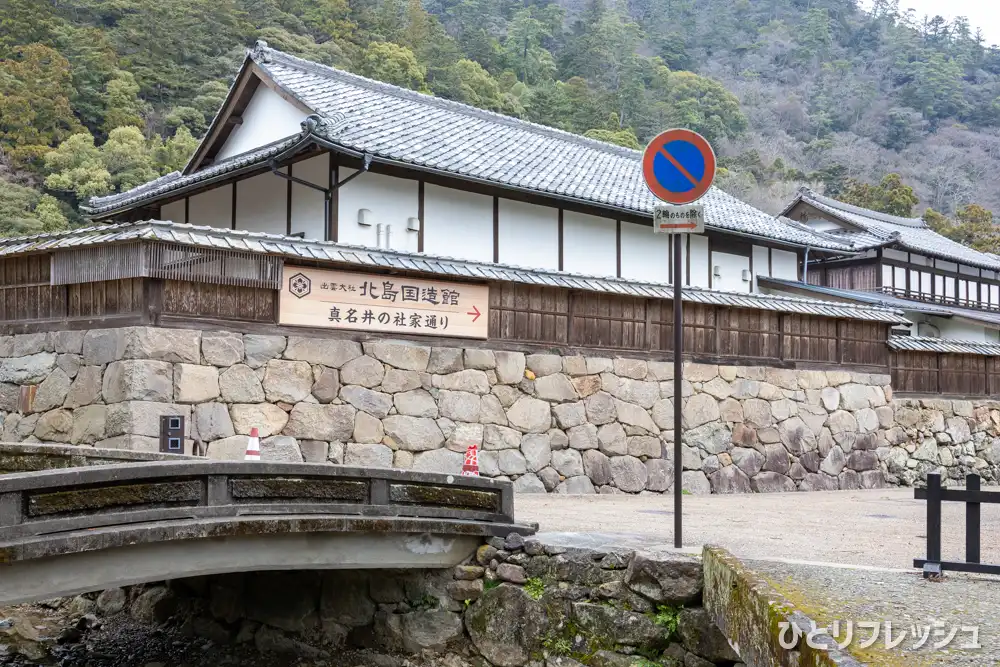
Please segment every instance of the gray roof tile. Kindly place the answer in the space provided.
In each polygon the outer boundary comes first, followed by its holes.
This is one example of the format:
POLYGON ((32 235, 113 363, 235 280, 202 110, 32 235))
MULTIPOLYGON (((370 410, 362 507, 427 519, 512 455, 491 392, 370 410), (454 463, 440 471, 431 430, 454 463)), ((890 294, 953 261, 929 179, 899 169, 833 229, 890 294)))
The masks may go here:
POLYGON ((802 188, 796 198, 786 209, 786 213, 796 204, 801 201, 859 228, 864 231, 857 233, 845 233, 838 235, 846 240, 855 240, 857 248, 872 247, 896 243, 913 252, 927 254, 981 268, 1000 270, 1000 259, 988 253, 980 252, 945 237, 931 230, 921 218, 906 218, 880 213, 844 203, 817 193, 807 188, 802 188))
MULTIPOLYGON (((315 133, 329 142, 355 152, 371 152, 376 159, 393 161, 498 185, 567 198, 621 212, 648 216, 659 201, 647 190, 642 175, 640 152, 458 103, 429 96, 303 60, 258 44, 249 55, 278 85, 324 119, 343 118, 331 131, 321 125, 315 133)), ((811 247, 851 251, 851 242, 815 232, 798 223, 773 217, 714 187, 702 200, 708 227, 811 247)), ((89 210, 98 216, 146 201, 219 173, 235 171, 251 161, 264 162, 282 150, 262 149, 224 161, 159 187, 148 184, 122 194, 92 199, 89 210)), ((297 140, 292 137, 280 143, 290 146, 297 140)))

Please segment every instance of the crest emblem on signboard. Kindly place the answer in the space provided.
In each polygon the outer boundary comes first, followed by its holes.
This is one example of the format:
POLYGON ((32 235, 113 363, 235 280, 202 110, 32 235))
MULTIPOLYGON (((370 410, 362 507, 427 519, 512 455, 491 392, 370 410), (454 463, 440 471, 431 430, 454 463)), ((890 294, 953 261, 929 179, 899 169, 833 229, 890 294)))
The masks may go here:
POLYGON ((289 289, 290 293, 298 298, 303 298, 311 293, 311 279, 302 273, 298 273, 289 278, 289 289))

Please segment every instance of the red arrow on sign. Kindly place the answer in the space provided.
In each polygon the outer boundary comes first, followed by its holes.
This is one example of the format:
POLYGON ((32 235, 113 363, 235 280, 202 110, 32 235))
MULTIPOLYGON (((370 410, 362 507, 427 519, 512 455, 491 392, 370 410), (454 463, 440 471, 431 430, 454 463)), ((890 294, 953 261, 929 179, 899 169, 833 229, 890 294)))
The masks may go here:
POLYGON ((662 223, 659 225, 660 229, 693 229, 697 228, 697 223, 662 223))
POLYGON ((481 313, 475 305, 474 305, 472 311, 467 312, 467 314, 472 315, 474 316, 471 322, 475 322, 481 315, 481 313))

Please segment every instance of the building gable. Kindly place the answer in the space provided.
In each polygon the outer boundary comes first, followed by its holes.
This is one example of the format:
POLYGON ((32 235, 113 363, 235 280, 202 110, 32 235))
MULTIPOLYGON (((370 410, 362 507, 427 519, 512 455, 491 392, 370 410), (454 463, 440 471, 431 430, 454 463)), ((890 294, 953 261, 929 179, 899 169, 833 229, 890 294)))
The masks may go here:
POLYGON ((301 124, 309 114, 281 97, 277 92, 266 85, 258 85, 250 100, 240 116, 241 122, 236 125, 215 156, 215 160, 224 160, 296 134, 301 131, 301 124))

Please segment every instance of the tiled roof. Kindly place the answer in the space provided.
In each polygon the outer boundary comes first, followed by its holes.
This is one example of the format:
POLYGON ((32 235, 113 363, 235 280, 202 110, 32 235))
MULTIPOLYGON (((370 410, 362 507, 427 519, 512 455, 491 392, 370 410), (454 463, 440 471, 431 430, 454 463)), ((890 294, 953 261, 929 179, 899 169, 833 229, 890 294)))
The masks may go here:
POLYGON ((988 253, 980 252, 945 237, 931 230, 921 218, 906 218, 884 214, 844 203, 817 193, 807 188, 801 188, 795 200, 784 210, 785 215, 799 202, 804 202, 849 224, 859 227, 864 232, 856 233, 845 232, 837 235, 845 240, 856 240, 856 248, 871 247, 896 243, 914 252, 930 255, 980 268, 1000 270, 1000 260, 988 253))
POLYGON ((982 323, 1000 329, 1000 312, 979 310, 928 302, 906 299, 879 292, 870 292, 813 285, 797 281, 758 276, 758 284, 763 287, 780 289, 784 287, 815 293, 819 299, 825 297, 848 299, 853 301, 897 310, 906 311, 941 317, 957 317, 982 323))
MULTIPOLYGON (((270 48, 259 42, 247 56, 287 93, 320 116, 323 122, 311 123, 302 136, 310 132, 334 150, 371 154, 376 162, 393 163, 513 189, 556 197, 626 213, 650 217, 658 201, 643 183, 640 152, 383 83, 307 61, 270 48)), ((708 227, 798 245, 851 252, 852 244, 786 219, 777 219, 713 187, 701 202, 705 205, 708 227)), ((92 200, 90 211, 100 216, 183 187, 179 182, 172 187, 146 192, 133 191, 92 200)), ((231 159, 184 177, 195 180, 230 163, 231 159)))
POLYGON ((987 343, 967 341, 956 341, 933 338, 900 336, 889 338, 888 345, 891 349, 909 351, 972 354, 987 356, 1000 356, 1000 343, 987 343))
MULTIPOLYGON (((671 299, 674 288, 666 284, 630 281, 624 279, 531 269, 509 265, 475 262, 430 255, 303 239, 289 236, 224 229, 160 221, 146 221, 95 226, 70 231, 12 238, 0 238, 0 257, 32 252, 47 251, 142 239, 229 250, 277 255, 288 258, 327 261, 359 267, 415 271, 447 277, 494 281, 503 281, 651 298, 671 299)), ((821 301, 803 298, 727 292, 690 287, 682 293, 686 302, 892 323, 909 323, 900 311, 886 308, 821 301)))
POLYGON ((99 214, 106 211, 115 211, 152 201, 162 196, 193 186, 204 186, 216 179, 222 179, 239 172, 258 168, 272 158, 293 147, 301 138, 299 134, 266 145, 210 166, 190 175, 184 175, 176 171, 122 193, 100 197, 92 197, 84 209, 92 214, 99 214))

